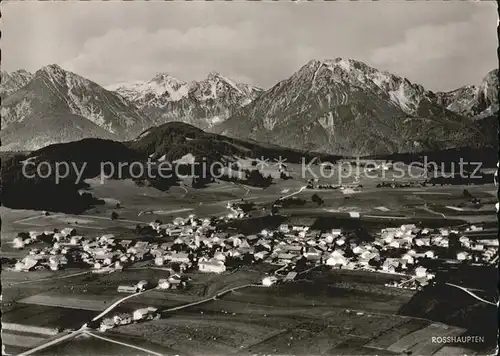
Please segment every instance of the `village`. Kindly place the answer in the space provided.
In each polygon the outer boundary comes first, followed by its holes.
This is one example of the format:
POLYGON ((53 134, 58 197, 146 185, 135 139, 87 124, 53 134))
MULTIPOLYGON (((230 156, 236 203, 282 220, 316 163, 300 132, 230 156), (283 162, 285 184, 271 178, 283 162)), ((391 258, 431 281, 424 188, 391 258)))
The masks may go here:
MULTIPOLYGON (((178 217, 168 224, 157 221, 135 228, 144 238, 128 239, 117 239, 112 233, 90 238, 78 235, 76 228, 39 232, 33 231, 20 233, 12 242, 15 249, 29 249, 27 256, 17 261, 11 270, 22 272, 44 269, 57 270, 68 268, 80 268, 89 269, 94 273, 105 273, 118 272, 138 264, 163 269, 167 272, 166 277, 156 280, 142 280, 133 285, 120 285, 116 291, 131 294, 143 292, 148 289, 171 290, 186 288, 189 280, 183 273, 195 270, 206 273, 227 273, 242 266, 263 263, 277 267, 274 273, 262 276, 261 285, 267 287, 283 282, 291 282, 302 270, 324 266, 332 269, 359 270, 389 274, 402 277, 396 282, 387 283, 385 287, 419 290, 434 283, 436 273, 429 262, 438 260, 444 263, 462 263, 482 265, 495 265, 498 240, 472 239, 466 236, 466 232, 481 232, 482 226, 470 225, 453 228, 424 228, 409 224, 379 230, 368 240, 361 241, 353 231, 338 229, 322 231, 301 224, 282 224, 276 229, 265 229, 256 234, 242 234, 224 230, 221 226, 229 221, 248 218, 239 204, 227 204, 231 212, 224 217, 205 219, 191 215, 186 218, 178 217), (29 248, 34 244, 43 244, 42 248, 29 248)), ((129 314, 117 315, 103 319, 98 326, 102 332, 115 326, 159 317, 157 308, 146 307, 129 314)))
POLYGON ((13 268, 16 272, 47 268, 54 271, 70 267, 86 267, 97 273, 119 271, 140 262, 169 269, 178 273, 195 269, 209 273, 222 273, 243 264, 266 263, 278 266, 297 265, 311 266, 322 265, 345 269, 361 269, 376 272, 393 273, 416 277, 415 282, 421 286, 433 277, 432 272, 422 267, 420 262, 426 259, 440 259, 471 264, 492 265, 496 262, 497 240, 470 239, 462 233, 469 231, 482 231, 481 226, 471 224, 457 228, 420 228, 413 224, 404 224, 399 227, 383 228, 373 237, 373 241, 352 242, 354 237, 353 232, 334 229, 327 231, 312 230, 310 226, 282 224, 276 229, 262 230, 259 234, 247 235, 219 230, 219 225, 229 220, 246 218, 246 214, 238 207, 228 204, 232 212, 221 218, 202 219, 192 215, 186 218, 177 217, 171 223, 152 222, 146 226, 136 226, 146 237, 142 239, 117 239, 111 234, 90 238, 78 235, 75 228, 64 228, 60 230, 39 232, 33 231, 20 233, 11 243, 15 249, 25 249, 35 243, 45 243, 45 248, 29 248, 27 256, 16 262, 13 268), (161 243, 157 239, 167 240, 161 243))

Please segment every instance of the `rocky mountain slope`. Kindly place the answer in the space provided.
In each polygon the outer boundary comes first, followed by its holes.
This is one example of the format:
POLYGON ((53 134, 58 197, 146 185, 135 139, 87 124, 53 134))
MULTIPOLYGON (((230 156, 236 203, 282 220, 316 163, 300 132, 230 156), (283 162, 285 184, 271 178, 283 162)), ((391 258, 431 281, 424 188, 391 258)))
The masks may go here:
POLYGON ((253 102, 216 127, 215 132, 236 137, 249 137, 259 141, 272 142, 284 146, 342 154, 357 155, 420 151, 478 144, 484 141, 482 133, 471 121, 439 105, 435 94, 403 78, 372 68, 361 62, 349 59, 338 58, 333 60, 311 61, 290 77, 264 92, 253 102))
MULTIPOLYGON (((1 110, 2 130, 8 129, 13 125, 23 126, 23 132, 29 131, 34 132, 41 127, 39 120, 49 117, 55 118, 50 120, 45 120, 44 132, 52 138, 50 142, 56 141, 63 142, 82 138, 78 131, 88 137, 106 137, 110 136, 125 139, 133 137, 150 125, 137 108, 121 96, 106 90, 97 84, 76 74, 66 71, 55 65, 49 65, 37 71, 28 83, 3 100, 1 110), (81 127, 74 131, 76 135, 72 135, 70 127, 81 127), (60 135, 62 129, 68 135, 60 135), (61 118, 66 117, 66 121, 61 118), (73 120, 77 122, 68 122, 73 120)), ((27 146, 36 145, 26 141, 27 137, 22 136, 22 131, 15 135, 15 130, 11 129, 11 134, 7 135, 3 141, 4 145, 23 143, 27 146)), ((36 141, 41 143, 40 139, 36 141)))
POLYGON ((240 108, 246 105, 256 98, 262 90, 249 85, 236 82, 218 73, 212 72, 203 81, 187 83, 161 72, 149 81, 143 82, 128 83, 107 87, 111 90, 114 90, 138 106, 144 114, 156 125, 171 121, 179 121, 189 123, 201 128, 208 128, 225 120, 240 108))
POLYGON ((447 109, 462 115, 476 119, 481 119, 498 113, 499 109, 498 93, 499 81, 498 74, 499 76, 498 68, 489 72, 478 86, 474 85, 464 86, 450 92, 440 92, 436 93, 439 103, 446 107, 447 109))
POLYGON ((287 79, 264 91, 252 86, 235 82, 217 73, 210 73, 203 81, 187 83, 166 74, 159 74, 149 81, 123 84, 106 89, 91 81, 54 65, 44 67, 33 74, 23 71, 2 74, 1 94, 2 98, 2 149, 35 149, 48 144, 72 141, 90 137, 118 140, 129 140, 150 127, 173 121, 180 121, 214 133, 304 150, 325 152, 340 155, 368 155, 404 152, 419 152, 469 146, 491 146, 496 142, 498 103, 498 70, 490 72, 478 86, 465 86, 454 91, 434 93, 404 78, 378 70, 356 60, 338 58, 324 61, 312 60, 287 79))
POLYGON ((33 74, 28 72, 25 70, 18 70, 10 73, 2 70, 1 74, 0 91, 0 95, 2 98, 6 97, 21 88, 29 82, 33 78, 33 74))
POLYGON ((0 151, 14 151, 35 150, 48 145, 79 140, 86 138, 97 138, 118 140, 119 137, 81 116, 70 114, 56 114, 47 116, 38 117, 27 124, 24 121, 12 123, 0 131, 0 136, 2 144, 0 151))

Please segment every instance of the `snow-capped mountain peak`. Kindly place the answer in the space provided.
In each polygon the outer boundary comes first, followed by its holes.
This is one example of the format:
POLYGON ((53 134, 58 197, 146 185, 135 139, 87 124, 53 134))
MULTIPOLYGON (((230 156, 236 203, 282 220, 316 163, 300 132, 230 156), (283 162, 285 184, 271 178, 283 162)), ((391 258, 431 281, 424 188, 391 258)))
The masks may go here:
POLYGON ((72 72, 62 69, 59 65, 55 64, 51 64, 43 67, 35 73, 35 77, 40 77, 47 78, 53 85, 58 86, 67 87, 71 88, 77 86, 83 86, 88 87, 90 81, 72 72))
POLYGON ((147 83, 153 83, 153 82, 163 86, 166 88, 172 87, 173 88, 178 88, 187 84, 186 82, 178 79, 174 77, 167 73, 158 73, 147 83))
POLYGON ((288 80, 298 81, 310 81, 312 90, 320 90, 324 87, 333 85, 340 86, 339 91, 347 91, 342 97, 346 97, 347 93, 356 90, 368 91, 376 95, 382 95, 389 98, 392 103, 408 115, 415 115, 422 101, 429 101, 432 94, 419 85, 411 83, 408 79, 390 73, 385 71, 381 71, 362 62, 352 59, 339 57, 334 59, 327 59, 320 61, 316 59, 310 61, 305 65, 288 80))
POLYGON ((64 70, 57 64, 49 64, 51 65, 42 66, 44 67, 40 68, 40 71, 48 73, 57 73, 64 72, 64 70))
POLYGON ((148 105, 153 105, 164 106, 164 102, 169 101, 177 101, 187 96, 189 90, 187 83, 176 78, 166 73, 158 73, 150 80, 146 82, 142 82, 138 81, 113 85, 107 87, 108 90, 115 91, 124 97, 136 103, 140 108, 148 105))
POLYGON ((214 71, 208 74, 206 78, 200 81, 194 81, 187 83, 174 77, 167 73, 159 73, 147 82, 138 82, 121 84, 107 87, 108 90, 116 91, 122 96, 136 104, 140 108, 156 123, 160 124, 169 121, 183 121, 200 127, 207 128, 226 119, 236 110, 248 104, 257 97, 262 90, 250 85, 239 83, 214 71))
POLYGON ((221 77, 220 73, 216 71, 212 71, 208 73, 207 78, 209 80, 216 80, 221 77))
POLYGON ((498 73, 498 69, 491 71, 484 77, 479 85, 466 85, 454 90, 447 92, 437 92, 436 96, 439 103, 448 109, 459 114, 478 119, 489 117, 494 115, 499 111, 498 90, 499 84, 498 73))
POLYGON ((470 128, 467 119, 453 113, 437 103, 435 94, 401 76, 378 70, 364 63, 355 60, 342 58, 320 60, 315 59, 308 62, 292 75, 261 94, 258 98, 224 122, 214 128, 215 132, 235 137, 248 138, 266 142, 309 150, 317 150, 355 155, 389 152, 405 152, 432 148, 435 142, 439 142, 439 147, 448 148, 450 144, 467 142, 477 133, 470 128))

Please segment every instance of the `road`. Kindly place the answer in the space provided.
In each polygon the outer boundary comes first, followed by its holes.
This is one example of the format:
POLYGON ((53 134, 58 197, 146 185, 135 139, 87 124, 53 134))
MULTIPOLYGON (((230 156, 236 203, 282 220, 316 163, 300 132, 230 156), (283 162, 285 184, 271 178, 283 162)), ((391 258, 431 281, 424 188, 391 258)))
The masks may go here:
POLYGON ((168 215, 172 214, 185 212, 194 210, 194 208, 181 208, 183 209, 165 210, 154 210, 140 211, 138 214, 138 216, 140 216, 144 214, 149 214, 164 215, 168 215))
POLYGON ((215 300, 220 297, 230 292, 253 286, 258 286, 258 284, 252 283, 248 284, 242 285, 241 286, 235 287, 222 291, 211 297, 208 297, 204 299, 179 306, 166 309, 161 312, 167 312, 176 311, 188 308, 193 306, 202 304, 211 301, 215 300))
MULTIPOLYGON (((76 330, 62 336, 40 345, 32 349, 28 350, 18 356, 25 355, 29 355, 39 351, 47 348, 51 346, 69 339, 78 335, 82 333, 89 334, 92 336, 97 337, 97 336, 88 332, 87 323, 76 330)), ((111 305, 98 315, 91 320, 96 321, 103 317, 117 306, 124 301, 142 294, 147 292, 148 290, 132 294, 120 299, 111 305)), ((128 344, 125 346, 133 346, 128 344)), ((149 350, 145 351, 148 352, 149 350)))
MULTIPOLYGON (((118 342, 110 339, 98 336, 88 331, 87 324, 84 324, 81 328, 45 343, 27 351, 19 355, 29 355, 76 336, 82 333, 89 334, 94 337, 101 338, 107 341, 112 342, 119 343, 123 345, 135 348, 154 355, 160 355, 149 350, 143 349, 136 346, 118 342)), ((220 297, 228 293, 245 288, 253 286, 261 286, 257 284, 247 284, 221 291, 213 296, 201 300, 170 308, 164 310, 161 312, 169 312, 181 310, 215 300, 220 297)), ((145 293, 150 290, 147 290, 142 292, 136 293, 123 298, 117 301, 98 315, 91 320, 96 321, 103 317, 124 301, 145 293)))
POLYGON ((245 191, 244 197, 248 196, 249 192, 250 192, 250 188, 247 186, 245 186, 241 184, 233 182, 231 182, 232 184, 244 189, 245 189, 246 193, 245 191))
POLYGON ((467 289, 467 288, 450 283, 445 283, 446 285, 457 288, 463 291, 471 296, 476 299, 487 304, 493 305, 496 307, 498 306, 497 303, 492 302, 484 299, 478 296, 474 293, 467 289))
POLYGON ((179 188, 181 188, 184 192, 184 194, 178 199, 181 199, 185 197, 189 192, 187 188, 183 186, 179 186, 179 188))
POLYGON ((102 312, 98 315, 92 319, 92 321, 96 321, 103 317, 111 311, 120 304, 125 301, 129 299, 143 294, 147 292, 152 289, 148 289, 150 290, 147 290, 132 294, 120 299, 112 304, 102 312))
POLYGON ((38 279, 34 280, 22 281, 8 284, 8 286, 12 286, 22 284, 32 283, 45 281, 52 280, 68 278, 86 274, 90 273, 92 271, 83 271, 85 272, 81 272, 63 276, 59 277, 53 277, 38 279))
POLYGON ((56 344, 69 339, 78 335, 82 333, 83 331, 82 329, 78 329, 69 333, 52 340, 48 342, 26 351, 18 355, 19 356, 30 355, 37 352, 56 344))
MULTIPOLYGON (((29 225, 28 221, 35 220, 41 217, 42 217, 46 216, 43 214, 39 214, 41 215, 36 215, 29 217, 24 218, 11 222, 14 223, 18 223, 23 224, 25 223, 29 225)), ((63 214, 56 214, 52 215, 48 215, 51 217, 60 217, 65 215, 63 214)))
POLYGON ((279 200, 287 199, 287 198, 291 197, 300 193, 307 188, 307 186, 303 186, 297 191, 292 193, 278 199, 279 200))
MULTIPOLYGON (((101 216, 91 215, 81 214, 77 216, 80 217, 85 217, 97 219, 106 220, 110 220, 110 218, 101 216)), ((116 221, 121 222, 127 222, 135 224, 144 224, 144 222, 142 221, 133 220, 117 218, 116 221)))
POLYGON ((425 206, 417 207, 420 209, 435 215, 439 215, 443 217, 445 219, 447 219, 446 215, 443 213, 437 212, 433 210, 426 205, 425 206))
POLYGON ((369 218, 384 219, 391 219, 389 220, 402 219, 400 220, 408 219, 408 217, 404 216, 400 216, 382 215, 375 215, 367 214, 365 215, 361 215, 361 217, 369 218))
MULTIPOLYGON (((32 220, 39 219, 40 217, 44 217, 46 216, 42 214, 14 221, 13 223, 17 223, 22 224, 43 227, 38 224, 34 224, 28 222, 32 220)), ((84 214, 79 214, 75 217, 79 218, 84 217, 96 219, 107 220, 111 220, 107 217, 84 214)), ((117 221, 126 222, 137 224, 140 223, 145 223, 141 221, 122 219, 117 219, 117 221)), ((50 215, 47 217, 51 218, 55 218, 69 216, 73 216, 70 214, 53 214, 55 215, 50 215)))
POLYGON ((103 336, 98 335, 92 332, 86 330, 82 332, 86 335, 103 340, 109 342, 117 344, 131 348, 147 353, 148 355, 163 356, 163 354, 158 353, 151 350, 140 347, 130 344, 111 339, 103 336))

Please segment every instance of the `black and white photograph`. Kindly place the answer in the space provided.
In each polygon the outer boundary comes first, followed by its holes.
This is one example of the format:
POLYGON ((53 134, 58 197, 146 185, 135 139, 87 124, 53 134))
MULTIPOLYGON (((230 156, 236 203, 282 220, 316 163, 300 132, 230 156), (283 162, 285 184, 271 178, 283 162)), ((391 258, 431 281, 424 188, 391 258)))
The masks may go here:
POLYGON ((364 355, 407 356, 497 355, 498 349, 498 235, 499 104, 498 5, 493 1, 59 1, 10 1, 1 2, 1 148, 1 335, 3 355, 114 356, 277 356, 364 355))

